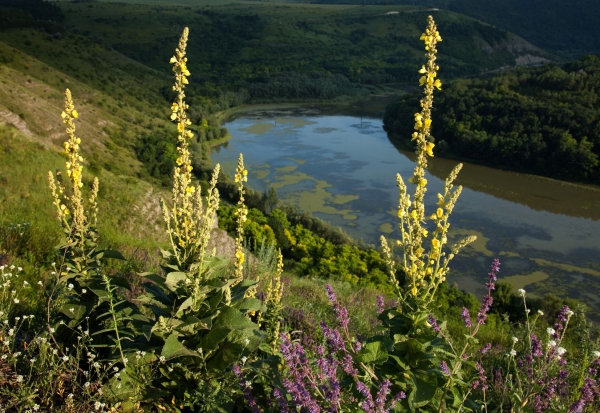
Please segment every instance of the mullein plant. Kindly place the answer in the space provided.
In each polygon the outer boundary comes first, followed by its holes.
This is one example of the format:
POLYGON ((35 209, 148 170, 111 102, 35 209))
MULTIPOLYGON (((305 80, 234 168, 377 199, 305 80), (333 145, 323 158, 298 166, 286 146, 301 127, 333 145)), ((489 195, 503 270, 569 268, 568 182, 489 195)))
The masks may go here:
POLYGON ((247 181, 247 172, 243 167, 242 157, 235 178, 240 185, 241 200, 238 211, 238 235, 234 269, 228 266, 228 261, 207 250, 212 227, 219 204, 219 194, 216 188, 219 166, 215 168, 206 199, 202 198, 200 186, 193 183, 189 142, 194 136, 189 127, 191 123, 187 115, 184 90, 190 75, 187 65, 186 48, 189 33, 187 27, 183 32, 175 54, 171 59, 175 76, 174 90, 178 94, 171 108, 171 119, 177 125, 178 157, 176 163, 171 203, 162 200, 163 212, 171 247, 168 251, 162 251, 164 276, 148 273, 140 274, 150 282, 143 283, 146 293, 140 300, 154 312, 156 322, 149 332, 151 341, 158 340, 157 352, 160 373, 153 382, 154 390, 146 394, 156 399, 158 404, 175 400, 181 405, 203 411, 227 411, 234 397, 227 385, 232 378, 230 367, 242 357, 248 357, 265 339, 265 335, 250 318, 250 314, 265 311, 265 306, 261 301, 248 295, 248 291, 257 282, 243 279, 244 252, 241 246, 246 209, 243 203, 243 182, 247 181))
POLYGON ((450 375, 439 367, 458 362, 457 357, 442 337, 433 330, 428 319, 435 305, 435 296, 439 287, 446 279, 450 260, 465 246, 476 239, 469 236, 448 248, 449 217, 463 188, 452 185, 463 165, 457 165, 445 181, 443 193, 438 194, 437 207, 433 214, 426 214, 425 207, 427 157, 433 157, 434 144, 430 134, 434 89, 441 89, 442 83, 436 78, 439 67, 436 63, 437 45, 442 40, 433 19, 429 15, 427 27, 421 38, 425 45, 427 61, 419 71, 421 76, 419 82, 424 88, 424 96, 420 101, 421 111, 414 115, 415 123, 412 139, 416 144, 417 161, 413 174, 407 181, 415 186, 412 198, 402 177, 398 173, 399 201, 397 213, 401 238, 395 242, 395 248, 401 251, 398 259, 393 256, 392 247, 385 238, 381 237, 382 249, 387 260, 392 283, 399 301, 398 307, 384 311, 379 317, 383 325, 381 334, 370 339, 375 342, 379 342, 385 361, 376 366, 376 376, 390 380, 394 389, 405 391, 408 397, 401 402, 401 411, 442 411, 450 406, 474 409, 476 405, 468 396, 468 383, 459 377, 450 375), (452 361, 445 359, 451 354, 452 361))
POLYGON ((63 144, 67 158, 65 169, 66 179, 60 172, 47 174, 58 218, 64 233, 63 241, 59 248, 60 260, 56 273, 56 281, 48 300, 47 323, 54 341, 54 330, 58 339, 64 340, 77 335, 73 333, 75 328, 84 328, 95 342, 93 346, 101 348, 104 357, 120 361, 123 367, 126 363, 126 347, 132 345, 149 320, 119 294, 117 288, 130 289, 129 282, 122 276, 108 276, 103 270, 104 261, 109 258, 124 259, 118 251, 100 249, 98 245, 97 216, 98 179, 95 177, 87 201, 84 189, 83 176, 84 160, 80 152, 81 139, 75 135, 76 129, 75 120, 80 116, 75 108, 70 90, 67 88, 65 95, 65 108, 61 115, 69 139, 63 144), (55 315, 52 310, 58 303, 61 315, 55 315))

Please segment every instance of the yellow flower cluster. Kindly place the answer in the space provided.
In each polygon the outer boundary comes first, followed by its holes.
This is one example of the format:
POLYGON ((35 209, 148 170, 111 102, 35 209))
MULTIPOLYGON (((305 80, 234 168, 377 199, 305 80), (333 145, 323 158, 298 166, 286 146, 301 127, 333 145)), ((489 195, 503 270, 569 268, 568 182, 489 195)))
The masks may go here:
MULTIPOLYGON (((216 187, 220 166, 216 165, 204 205, 200 187, 193 185, 191 157, 189 149, 189 140, 195 136, 191 131, 186 129, 191 123, 186 112, 189 107, 185 102, 185 85, 189 84, 190 73, 187 67, 186 49, 189 31, 186 27, 183 32, 174 56, 170 59, 175 75, 175 82, 173 88, 177 93, 176 101, 172 103, 170 119, 177 124, 178 155, 174 172, 174 180, 172 193, 173 203, 169 209, 166 205, 166 201, 162 201, 164 219, 167 226, 167 230, 178 263, 185 267, 190 265, 204 255, 210 238, 210 233, 219 204, 219 194, 216 187)), ((194 280, 190 280, 189 284, 197 289, 200 284, 199 277, 203 270, 202 263, 197 270, 198 277, 194 280)))
POLYGON ((396 241, 396 245, 402 249, 403 255, 400 264, 408 282, 403 291, 396 278, 395 269, 396 264, 386 238, 381 237, 383 250, 396 291, 400 297, 410 296, 424 300, 432 300, 437 288, 445 279, 448 270, 448 262, 456 251, 473 240, 472 236, 460 242, 451 248, 453 253, 447 256, 442 250, 448 241, 447 234, 450 225, 448 218, 461 191, 461 187, 454 189, 453 183, 462 165, 458 165, 446 180, 443 194, 438 194, 438 208, 429 218, 436 227, 431 231, 424 227, 426 220, 424 199, 428 182, 425 176, 427 165, 427 156, 433 157, 434 142, 430 142, 431 116, 434 88, 441 89, 441 81, 436 78, 439 67, 435 64, 437 51, 436 44, 442 40, 437 30, 433 18, 429 16, 426 30, 421 37, 425 44, 427 62, 419 71, 422 76, 419 83, 424 87, 424 97, 420 100, 421 112, 414 114, 415 124, 412 140, 416 141, 417 162, 409 182, 415 185, 413 199, 408 193, 408 189, 401 176, 397 174, 397 185, 399 189, 398 215, 401 240, 396 241), (430 241, 426 242, 429 236, 430 241))
MULTIPOLYGON (((243 245, 244 237, 244 225, 247 219, 248 210, 244 203, 244 196, 245 192, 243 184, 247 179, 248 171, 245 169, 242 154, 240 154, 239 157, 235 175, 235 183, 237 183, 240 196, 237 205, 236 216, 237 214, 237 228, 235 262, 235 276, 239 283, 243 278, 243 273, 245 258, 243 245)), ((255 288, 250 291, 252 296, 255 292, 255 288)))
POLYGON ((81 139, 75 136, 76 127, 74 120, 80 116, 75 108, 70 90, 66 88, 65 95, 65 108, 61 115, 69 138, 63 145, 67 158, 65 171, 70 187, 70 191, 64 186, 60 172, 57 173, 56 180, 51 171, 48 175, 49 185, 54 199, 53 203, 56 207, 58 217, 68 238, 68 243, 75 243, 84 250, 85 237, 90 223, 96 226, 97 216, 97 198, 99 187, 98 178, 94 179, 89 200, 91 217, 86 216, 82 191, 83 185, 82 179, 83 165, 83 158, 79 153, 81 139))

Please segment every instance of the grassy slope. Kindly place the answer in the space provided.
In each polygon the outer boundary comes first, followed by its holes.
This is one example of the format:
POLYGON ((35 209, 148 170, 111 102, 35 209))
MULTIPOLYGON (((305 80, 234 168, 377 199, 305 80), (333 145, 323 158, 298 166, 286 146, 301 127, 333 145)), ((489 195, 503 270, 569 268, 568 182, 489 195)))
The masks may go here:
POLYGON ((131 144, 144 127, 154 122, 163 124, 164 112, 159 105, 163 100, 154 90, 165 81, 164 77, 114 52, 107 51, 81 37, 67 35, 63 40, 50 42, 39 32, 32 30, 17 30, 1 33, 0 52, 5 64, 0 67, 0 122, 7 124, 0 130, 3 146, 0 150, 0 177, 2 184, 0 190, 0 222, 32 222, 43 232, 55 237, 58 233, 47 185, 47 172, 64 167, 60 146, 66 135, 60 117, 63 105, 64 88, 70 88, 80 114, 77 135, 82 138, 82 149, 88 165, 101 180, 100 223, 107 242, 130 242, 141 239, 155 230, 155 222, 158 217, 157 200, 159 196, 153 186, 136 178, 142 166, 137 160, 131 148, 131 144), (22 48, 23 52, 13 48, 11 44, 22 48), (115 83, 108 82, 108 77, 114 77, 115 83))
MULTIPOLYGON (((188 49, 196 85, 202 83, 208 91, 215 86, 228 88, 243 86, 245 81, 251 81, 268 73, 287 71, 304 72, 312 70, 324 70, 345 75, 353 81, 373 82, 405 81, 411 77, 422 59, 421 44, 418 40, 428 11, 410 6, 381 6, 359 7, 355 5, 321 5, 261 2, 232 3, 209 1, 165 1, 159 2, 94 3, 58 3, 67 16, 65 25, 76 27, 127 55, 156 69, 163 70, 182 26, 189 26, 191 31, 188 49), (391 10, 399 10, 403 14, 385 15, 391 10), (188 4, 182 8, 173 5, 188 4)), ((440 12, 435 15, 449 47, 441 48, 440 63, 446 76, 464 75, 515 64, 515 58, 524 54, 544 54, 539 50, 512 35, 456 13, 440 12)))

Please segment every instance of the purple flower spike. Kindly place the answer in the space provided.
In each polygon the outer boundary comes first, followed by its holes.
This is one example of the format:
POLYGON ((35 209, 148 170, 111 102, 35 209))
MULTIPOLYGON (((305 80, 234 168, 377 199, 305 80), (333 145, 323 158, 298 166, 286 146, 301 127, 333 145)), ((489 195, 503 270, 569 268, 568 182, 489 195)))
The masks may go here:
POLYGON ((384 311, 384 299, 382 295, 378 295, 376 299, 377 301, 377 313, 380 314, 384 311))
POLYGON ((439 326, 432 314, 429 314, 428 319, 428 321, 432 329, 437 333, 438 333, 441 331, 439 326))
POLYGON ((333 303, 337 302, 337 298, 335 294, 331 285, 330 284, 326 284, 325 288, 327 293, 328 299, 333 303))
POLYGON ((440 369, 442 370, 443 374, 448 376, 452 374, 451 373, 448 366, 445 361, 442 361, 440 365, 440 369))
POLYGON ((473 326, 472 322, 471 322, 469 310, 465 307, 463 307, 461 313, 461 317, 463 318, 465 325, 465 327, 470 328, 473 326))
POLYGON ((479 351, 479 353, 484 354, 485 354, 492 348, 492 344, 490 343, 486 343, 479 351))
POLYGON ((490 267, 490 272, 488 273, 489 279, 489 283, 486 283, 486 287, 490 290, 494 290, 495 288, 495 284, 494 284, 497 280, 497 274, 500 270, 500 262, 498 259, 494 259, 490 267))

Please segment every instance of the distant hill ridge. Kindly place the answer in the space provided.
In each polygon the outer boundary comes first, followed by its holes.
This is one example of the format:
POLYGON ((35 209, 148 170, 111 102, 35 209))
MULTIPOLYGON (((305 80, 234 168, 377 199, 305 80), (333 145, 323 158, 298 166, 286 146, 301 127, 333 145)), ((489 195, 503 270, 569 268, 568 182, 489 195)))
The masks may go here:
POLYGON ((586 54, 600 54, 600 28, 597 22, 600 15, 600 2, 595 0, 441 0, 310 0, 311 3, 328 4, 364 4, 369 5, 386 4, 409 5, 427 7, 435 7, 460 13, 494 25, 500 28, 514 33, 539 47, 556 53, 567 59, 574 59, 586 54))

